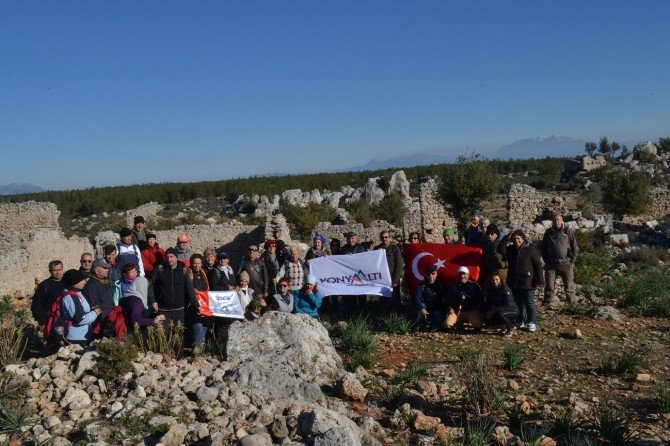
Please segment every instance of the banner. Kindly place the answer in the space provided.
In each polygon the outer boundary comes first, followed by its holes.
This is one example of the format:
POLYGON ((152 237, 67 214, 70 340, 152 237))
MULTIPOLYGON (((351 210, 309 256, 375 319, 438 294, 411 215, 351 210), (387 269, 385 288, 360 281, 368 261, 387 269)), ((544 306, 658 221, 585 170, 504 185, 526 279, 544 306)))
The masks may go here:
POLYGON ((450 286, 457 281, 457 270, 461 265, 469 268, 471 280, 477 280, 479 276, 482 252, 481 248, 473 246, 461 244, 421 243, 417 244, 404 244, 403 249, 408 287, 412 297, 418 285, 424 281, 424 274, 427 267, 434 264, 437 268, 438 278, 446 286, 450 286))
POLYGON ((384 250, 375 250, 368 252, 350 255, 334 255, 312 259, 310 261, 310 271, 317 279, 318 290, 323 296, 336 295, 382 295, 388 297, 392 296, 392 282, 384 250))
POLYGON ((242 308, 236 291, 197 291, 197 299, 199 303, 199 314, 202 316, 214 316, 239 319, 244 319, 244 309, 242 308))

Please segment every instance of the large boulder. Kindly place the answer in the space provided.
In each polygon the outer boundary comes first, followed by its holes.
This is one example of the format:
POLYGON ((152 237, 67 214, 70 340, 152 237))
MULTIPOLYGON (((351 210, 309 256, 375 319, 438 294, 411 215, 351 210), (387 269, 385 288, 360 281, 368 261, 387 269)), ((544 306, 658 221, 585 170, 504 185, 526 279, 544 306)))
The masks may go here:
POLYGON ((389 183, 389 192, 395 193, 403 198, 408 199, 410 198, 409 189, 410 191, 410 182, 408 181, 404 171, 400 171, 396 172, 391 176, 389 183))
POLYGON ((587 155, 583 157, 582 162, 582 171, 589 172, 606 165, 606 160, 604 156, 600 155, 593 157, 587 155))
POLYGON ((634 147, 633 153, 636 158, 643 152, 646 152, 657 157, 658 153, 658 148, 653 142, 649 141, 645 141, 638 144, 634 147))

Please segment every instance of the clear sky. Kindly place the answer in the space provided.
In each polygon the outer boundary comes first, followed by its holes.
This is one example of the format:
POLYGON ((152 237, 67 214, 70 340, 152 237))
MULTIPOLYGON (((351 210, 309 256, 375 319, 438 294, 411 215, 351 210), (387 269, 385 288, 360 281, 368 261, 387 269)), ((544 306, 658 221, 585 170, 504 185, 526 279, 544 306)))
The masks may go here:
POLYGON ((190 1, 7 1, 0 2, 0 183, 29 182, 48 188, 72 188, 144 182, 210 180, 276 172, 328 171, 414 153, 462 153, 467 146, 487 151, 521 138, 558 134, 592 140, 604 135, 624 141, 670 135, 670 1, 530 1, 190 1))

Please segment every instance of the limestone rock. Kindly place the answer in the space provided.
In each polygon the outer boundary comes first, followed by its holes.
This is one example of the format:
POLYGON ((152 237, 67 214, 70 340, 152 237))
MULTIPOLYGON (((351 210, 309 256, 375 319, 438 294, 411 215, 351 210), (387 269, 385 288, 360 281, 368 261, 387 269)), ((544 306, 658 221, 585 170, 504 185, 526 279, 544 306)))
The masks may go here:
POLYGON ((343 398, 349 399, 355 401, 364 402, 367 395, 368 391, 358 380, 355 374, 351 373, 347 373, 338 383, 338 388, 343 398))
POLYGON ((98 353, 94 351, 88 351, 83 354, 79 359, 77 367, 75 374, 75 380, 81 376, 87 371, 91 370, 95 365, 99 357, 98 353))
POLYGON ((336 427, 330 429, 324 433, 317 436, 314 440, 314 446, 341 446, 345 445, 350 446, 360 446, 361 442, 360 440, 353 431, 344 427, 336 427))
POLYGON ((629 239, 628 234, 611 234, 606 237, 606 239, 607 243, 611 244, 622 245, 628 245, 629 243, 629 239))
POLYGON ((361 193, 361 198, 366 200, 371 204, 377 204, 384 198, 385 194, 383 190, 379 187, 378 182, 379 178, 369 178, 366 183, 363 187, 361 193))
POLYGON ((404 171, 401 170, 394 173, 391 177, 389 181, 389 193, 395 193, 402 197, 406 199, 410 198, 409 189, 410 191, 410 183, 407 179, 404 171))
POLYGON ((180 446, 184 441, 188 432, 187 426, 177 423, 171 425, 170 429, 161 437, 160 442, 164 444, 164 446, 180 446))
POLYGON ((272 446, 272 439, 268 433, 254 433, 241 438, 239 441, 239 446, 272 446))
POLYGON ((68 408, 71 410, 76 410, 90 407, 92 403, 91 399, 87 393, 83 390, 70 387, 66 392, 60 402, 60 406, 64 408, 68 408))
POLYGON ((586 155, 582 160, 582 171, 589 172, 598 168, 602 167, 606 165, 606 160, 604 156, 600 155, 593 157, 586 155))
POLYGON ((645 141, 636 145, 633 150, 633 154, 637 156, 642 152, 646 152, 654 156, 658 156, 658 148, 653 142, 649 141, 645 141))
POLYGON ((597 306, 593 311, 590 316, 596 319, 600 319, 611 320, 619 322, 623 321, 624 317, 617 309, 611 306, 597 306))

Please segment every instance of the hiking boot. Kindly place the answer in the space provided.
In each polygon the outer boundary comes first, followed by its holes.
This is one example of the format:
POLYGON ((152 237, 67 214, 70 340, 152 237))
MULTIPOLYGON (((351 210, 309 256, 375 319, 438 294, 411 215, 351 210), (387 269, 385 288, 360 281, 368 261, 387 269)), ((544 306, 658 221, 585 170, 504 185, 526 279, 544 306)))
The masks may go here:
POLYGON ((520 322, 516 324, 516 329, 522 329, 526 328, 526 324, 524 322, 520 322))
POLYGON ((509 337, 513 336, 514 330, 512 329, 507 329, 509 330, 505 330, 502 334, 503 337, 509 337))
POLYGON ((535 323, 531 323, 533 322, 529 323, 528 322, 527 328, 528 332, 532 332, 531 333, 535 332, 537 328, 535 323))

